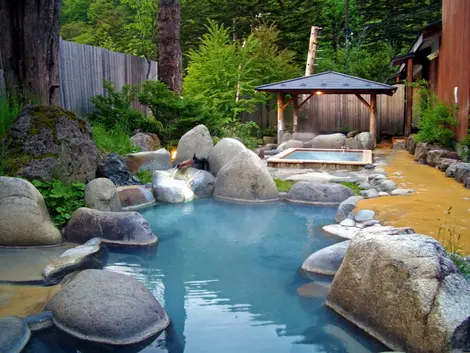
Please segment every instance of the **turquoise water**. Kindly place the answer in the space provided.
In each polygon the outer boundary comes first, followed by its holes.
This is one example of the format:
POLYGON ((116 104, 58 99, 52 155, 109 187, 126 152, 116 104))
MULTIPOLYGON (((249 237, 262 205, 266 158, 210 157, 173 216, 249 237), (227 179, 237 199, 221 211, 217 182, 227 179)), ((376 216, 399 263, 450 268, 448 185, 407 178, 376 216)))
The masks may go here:
POLYGON ((342 161, 363 162, 363 152, 350 152, 346 151, 344 152, 340 151, 336 152, 328 151, 294 151, 288 155, 282 158, 284 159, 293 160, 308 160, 335 161, 342 161))
POLYGON ((259 205, 231 203, 203 198, 192 203, 156 206, 141 211, 160 240, 158 248, 125 250, 116 248, 110 250, 106 269, 128 274, 143 282, 162 304, 172 320, 171 328, 155 340, 139 346, 115 349, 87 346, 56 331, 51 331, 35 336, 26 352, 86 352, 205 353, 225 353, 264 352, 268 353, 339 352, 361 353, 384 351, 385 347, 335 314, 323 305, 331 277, 316 277, 314 282, 298 269, 304 259, 314 251, 334 243, 332 239, 322 235, 319 226, 333 222, 335 208, 320 208, 279 202, 259 205))

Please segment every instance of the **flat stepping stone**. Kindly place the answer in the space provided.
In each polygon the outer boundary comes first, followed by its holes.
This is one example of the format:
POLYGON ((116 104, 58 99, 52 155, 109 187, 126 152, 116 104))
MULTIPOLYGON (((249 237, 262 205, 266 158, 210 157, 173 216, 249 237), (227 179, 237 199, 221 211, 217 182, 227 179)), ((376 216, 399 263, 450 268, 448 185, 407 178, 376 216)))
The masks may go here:
POLYGON ((375 212, 371 210, 361 210, 357 212, 355 216, 355 220, 358 222, 363 222, 367 221, 372 220, 375 215, 375 212))
POLYGON ((349 240, 353 239, 360 230, 359 228, 353 227, 346 227, 338 224, 334 224, 332 225, 328 225, 323 227, 322 229, 326 232, 330 234, 338 237, 343 240, 349 240))
POLYGON ((14 316, 11 316, 0 319, 0 346, 1 352, 10 353, 20 353, 29 341, 31 334, 30 330, 25 322, 21 318, 14 316))
POLYGON ((340 267, 350 243, 350 241, 344 241, 339 243, 332 245, 317 251, 312 254, 306 259, 302 265, 302 270, 313 273, 317 274, 334 276, 340 267))

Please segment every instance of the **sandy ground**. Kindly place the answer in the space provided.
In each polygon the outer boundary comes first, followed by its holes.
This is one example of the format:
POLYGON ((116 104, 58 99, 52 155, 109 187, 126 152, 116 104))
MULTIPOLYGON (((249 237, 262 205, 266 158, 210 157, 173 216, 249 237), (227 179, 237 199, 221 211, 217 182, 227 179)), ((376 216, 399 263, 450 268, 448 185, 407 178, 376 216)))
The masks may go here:
POLYGON ((409 196, 397 196, 363 200, 358 203, 358 209, 371 209, 375 211, 378 219, 386 225, 401 226, 410 226, 418 233, 429 235, 448 245, 450 240, 459 246, 464 254, 470 254, 470 190, 458 183, 452 178, 446 178, 444 173, 427 165, 422 165, 414 161, 412 156, 406 151, 394 151, 389 149, 377 151, 379 155, 384 155, 387 165, 383 166, 389 178, 394 181, 399 187, 417 190, 409 196), (449 216, 446 212, 452 207, 449 216))

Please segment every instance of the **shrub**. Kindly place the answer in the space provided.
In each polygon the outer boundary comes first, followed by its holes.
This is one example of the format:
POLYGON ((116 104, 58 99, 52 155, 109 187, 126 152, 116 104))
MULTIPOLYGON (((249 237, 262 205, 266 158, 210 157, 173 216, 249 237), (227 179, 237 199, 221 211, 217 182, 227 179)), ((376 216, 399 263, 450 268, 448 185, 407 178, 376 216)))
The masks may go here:
POLYGON ((46 181, 33 180, 32 183, 39 191, 42 195, 44 199, 52 220, 57 227, 63 227, 71 217, 73 212, 77 209, 85 206, 84 199, 85 184, 78 182, 67 185, 58 180, 46 181))
POLYGON ((279 192, 288 192, 295 183, 296 182, 285 180, 283 180, 276 178, 275 177, 274 181, 279 192))
POLYGON ((356 196, 360 194, 359 193, 361 190, 358 185, 357 183, 351 182, 339 182, 339 184, 340 184, 351 189, 356 196))
POLYGON ((108 130, 101 124, 96 124, 92 126, 92 130, 93 138, 99 150, 107 153, 114 152, 120 155, 126 155, 124 154, 139 152, 140 148, 134 145, 133 145, 127 132, 122 128, 118 126, 108 130))
POLYGON ((147 184, 152 182, 152 172, 147 170, 143 170, 139 172, 138 172, 136 176, 142 183, 147 184))
POLYGON ((449 127, 458 125, 454 114, 456 110, 456 105, 447 105, 443 102, 439 102, 435 93, 428 88, 426 83, 420 82, 417 84, 420 89, 420 99, 419 104, 417 107, 420 118, 418 125, 419 131, 415 136, 416 142, 438 143, 444 146, 449 146, 454 135, 454 133, 449 127))
POLYGON ((230 137, 240 139, 244 143, 246 147, 251 149, 255 148, 259 144, 263 143, 255 136, 259 136, 259 128, 256 123, 252 121, 243 123, 236 118, 231 118, 220 130, 220 137, 230 137))

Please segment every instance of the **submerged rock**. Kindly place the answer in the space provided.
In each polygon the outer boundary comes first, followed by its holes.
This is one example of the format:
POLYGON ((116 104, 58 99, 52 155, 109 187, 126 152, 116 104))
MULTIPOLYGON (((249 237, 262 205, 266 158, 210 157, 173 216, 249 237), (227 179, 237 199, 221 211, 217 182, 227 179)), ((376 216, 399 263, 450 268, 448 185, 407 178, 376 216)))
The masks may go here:
POLYGON ((273 179, 270 175, 266 167, 257 155, 248 149, 238 153, 236 157, 218 171, 214 192, 214 196, 225 199, 254 202, 274 201, 278 199, 278 191, 273 179))
POLYGON ((31 334, 30 330, 26 324, 21 318, 14 316, 10 316, 8 317, 0 318, 0 348, 2 352, 11 353, 20 353, 29 341, 31 334))
POLYGON ((107 211, 118 212, 122 210, 120 202, 118 198, 116 187, 112 181, 106 178, 99 178, 91 181, 86 185, 85 194, 85 205, 90 208, 102 211, 107 211))
POLYGON ((243 143, 235 139, 231 138, 222 138, 213 148, 210 153, 209 158, 209 163, 211 172, 216 175, 222 167, 229 163, 238 153, 246 149, 243 143))
POLYGON ((352 240, 342 264, 333 281, 325 304, 396 351, 431 353, 457 351, 468 351, 470 347, 470 285, 460 274, 439 243, 430 237, 418 234, 406 235, 374 235, 362 233, 352 240))
POLYGON ((350 241, 345 241, 338 243, 319 250, 310 255, 304 262, 302 265, 302 270, 313 273, 325 275, 329 275, 334 276, 340 267, 349 245, 350 241))
POLYGON ((364 197, 360 196, 352 196, 342 202, 341 203, 338 207, 335 217, 335 221, 339 223, 341 222, 348 217, 348 216, 354 209, 356 205, 360 200, 364 199, 364 197))
POLYGON ((62 237, 60 232, 54 225, 50 219, 49 213, 44 200, 40 192, 29 182, 23 179, 17 178, 4 177, 0 176, 0 245, 5 246, 25 246, 48 245, 58 244, 62 242, 62 237))
POLYGON ((294 202, 312 204, 337 205, 354 195, 352 190, 342 185, 334 183, 326 184, 320 184, 313 182, 302 181, 293 185, 286 196, 286 201, 294 202))
POLYGON ((192 159, 195 154, 198 159, 208 159, 211 151, 213 147, 213 142, 211 137, 209 131, 206 126, 202 125, 198 125, 183 135, 179 141, 177 151, 175 162, 178 163, 190 159, 192 159))
POLYGON ((52 311, 55 326, 77 338, 98 343, 117 345, 126 345, 140 342, 157 334, 164 330, 169 325, 169 318, 155 297, 146 289, 142 283, 126 275, 100 270, 86 270, 77 274, 64 284, 62 290, 46 305, 45 310, 52 311))
POLYGON ((152 245, 156 243, 158 239, 152 232, 150 226, 141 214, 134 212, 104 212, 87 208, 80 208, 74 212, 64 230, 64 237, 67 241, 82 244, 93 238, 97 237, 101 238, 104 243, 119 245, 132 245, 139 246, 152 245))

